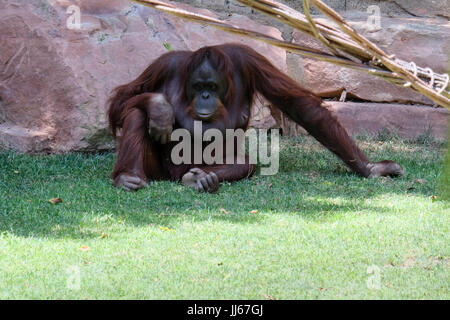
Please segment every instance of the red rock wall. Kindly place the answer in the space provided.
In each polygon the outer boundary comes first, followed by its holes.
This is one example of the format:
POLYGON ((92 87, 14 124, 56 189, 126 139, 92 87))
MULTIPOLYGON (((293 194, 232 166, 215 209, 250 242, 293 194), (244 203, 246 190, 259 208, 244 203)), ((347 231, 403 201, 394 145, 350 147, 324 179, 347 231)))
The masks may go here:
MULTIPOLYGON (((338 96, 343 89, 348 90, 348 97, 377 102, 430 103, 430 101, 406 89, 395 87, 368 76, 327 64, 286 54, 283 50, 259 42, 237 37, 221 31, 181 20, 155 10, 133 4, 126 0, 1 0, 0 5, 0 148, 17 150, 21 152, 56 152, 110 150, 114 146, 107 125, 105 114, 108 96, 115 86, 131 81, 154 59, 168 50, 163 45, 168 42, 173 50, 195 50, 202 46, 231 42, 239 42, 248 44, 267 57, 278 67, 315 92, 326 97, 338 96), (77 21, 73 11, 66 10, 75 4, 80 11, 80 28, 73 28, 77 21)), ((419 65, 430 66, 439 72, 450 72, 450 23, 443 17, 428 18, 383 16, 382 29, 366 35, 382 47, 404 59, 415 60, 419 65)), ((197 12, 228 19, 237 25, 277 37, 317 47, 315 41, 249 11, 233 2, 226 7, 246 14, 250 17, 234 14, 230 16, 226 10, 220 10, 216 13, 182 4, 184 8, 197 12)), ((276 125, 263 101, 258 99, 253 111, 252 126, 269 127, 276 125)), ((223 1, 191 0, 186 2, 220 9, 223 1)), ((364 28, 365 15, 353 14, 355 27, 364 28)))

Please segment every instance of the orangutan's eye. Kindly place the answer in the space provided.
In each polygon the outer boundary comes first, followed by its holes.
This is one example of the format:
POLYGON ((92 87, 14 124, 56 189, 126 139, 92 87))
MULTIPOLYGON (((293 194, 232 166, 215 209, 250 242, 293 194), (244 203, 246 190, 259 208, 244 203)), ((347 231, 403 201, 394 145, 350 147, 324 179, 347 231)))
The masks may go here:
POLYGON ((212 91, 216 91, 217 89, 217 85, 214 83, 209 83, 208 86, 209 90, 212 91))

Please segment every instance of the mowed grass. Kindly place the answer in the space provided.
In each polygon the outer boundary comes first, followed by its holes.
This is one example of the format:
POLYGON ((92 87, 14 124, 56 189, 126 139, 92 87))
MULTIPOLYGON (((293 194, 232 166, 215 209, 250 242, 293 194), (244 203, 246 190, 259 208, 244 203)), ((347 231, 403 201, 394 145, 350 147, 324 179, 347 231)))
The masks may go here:
POLYGON ((418 144, 404 142, 397 139, 363 139, 358 143, 373 160, 391 159, 400 162, 406 170, 406 176, 398 179, 385 178, 369 180, 351 174, 337 158, 309 137, 282 139, 279 175, 271 176, 255 176, 248 180, 223 185, 217 194, 200 194, 177 183, 165 182, 152 183, 150 188, 132 194, 112 187, 109 177, 115 158, 113 154, 93 155, 76 154, 49 156, 32 156, 9 153, 0 154, 0 299, 342 299, 450 299, 450 202, 443 201, 438 187, 444 159, 444 147, 432 143, 418 144), (61 198, 63 203, 51 204, 51 198, 61 198))

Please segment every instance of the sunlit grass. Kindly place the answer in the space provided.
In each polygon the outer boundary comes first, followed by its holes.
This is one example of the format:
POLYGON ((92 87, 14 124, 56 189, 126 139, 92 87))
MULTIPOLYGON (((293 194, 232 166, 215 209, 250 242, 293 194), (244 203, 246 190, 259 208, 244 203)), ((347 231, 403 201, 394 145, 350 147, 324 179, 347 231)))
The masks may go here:
POLYGON ((151 183, 150 188, 132 194, 111 187, 109 177, 115 155, 83 155, 31 156, 8 153, 0 154, 0 299, 29 298, 58 299, 129 299, 264 299, 266 294, 278 299, 406 298, 411 299, 448 299, 450 282, 449 203, 442 200, 438 185, 442 169, 444 149, 440 145, 406 143, 397 139, 382 141, 365 138, 358 143, 373 160, 391 159, 401 163, 407 171, 406 176, 398 179, 385 178, 373 180, 364 179, 350 173, 340 161, 309 137, 283 139, 279 174, 274 176, 255 176, 248 180, 223 185, 218 194, 200 194, 176 183, 166 182, 151 183), (61 197, 62 203, 52 204, 47 200, 61 197))

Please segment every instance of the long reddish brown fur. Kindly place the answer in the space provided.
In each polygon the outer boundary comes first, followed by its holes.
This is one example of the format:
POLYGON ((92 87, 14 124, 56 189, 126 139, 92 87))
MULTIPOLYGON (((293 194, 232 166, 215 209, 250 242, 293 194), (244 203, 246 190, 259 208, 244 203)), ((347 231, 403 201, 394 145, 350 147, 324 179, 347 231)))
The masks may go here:
MULTIPOLYGON (((193 166, 186 165, 176 166, 171 165, 169 155, 173 144, 162 145, 152 142, 148 134, 147 120, 148 111, 151 106, 151 94, 158 93, 163 94, 174 107, 177 120, 173 128, 188 127, 193 120, 189 110, 192 101, 187 101, 185 87, 188 76, 207 58, 215 69, 226 76, 228 84, 228 93, 223 104, 224 109, 211 125, 219 128, 232 125, 236 128, 244 104, 251 104, 255 92, 259 92, 275 106, 304 128, 321 143, 345 162, 352 170, 366 178, 370 173, 367 167, 369 160, 357 146, 331 112, 324 105, 321 99, 301 86, 276 68, 264 57, 249 47, 237 44, 227 44, 218 46, 202 48, 194 52, 186 51, 178 51, 170 52, 158 58, 136 79, 115 89, 109 103, 108 116, 112 132, 116 137, 118 129, 122 129, 118 151, 118 157, 113 174, 115 179, 122 173, 133 174, 146 179, 178 179, 193 166)), ((246 177, 253 172, 254 167, 247 165, 229 165, 218 168, 203 166, 203 170, 218 172, 220 180, 236 180, 246 177)), ((248 121, 241 127, 247 127, 248 121)))

